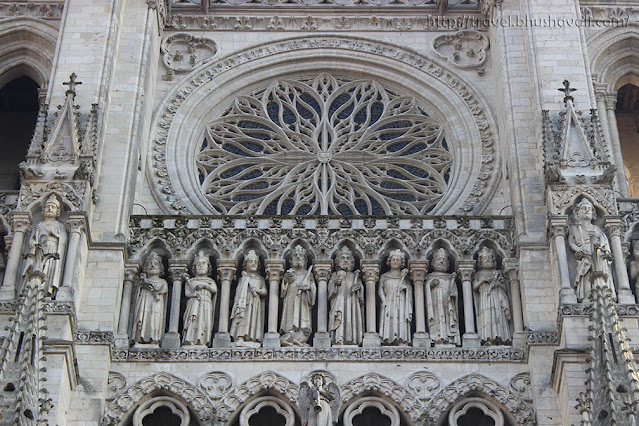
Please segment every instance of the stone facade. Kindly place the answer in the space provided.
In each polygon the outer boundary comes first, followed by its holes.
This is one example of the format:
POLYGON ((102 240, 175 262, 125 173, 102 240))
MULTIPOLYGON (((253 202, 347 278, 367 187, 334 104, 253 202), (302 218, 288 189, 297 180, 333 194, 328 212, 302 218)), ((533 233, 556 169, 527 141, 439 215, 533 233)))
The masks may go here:
POLYGON ((636 299, 639 266, 639 201, 629 197, 635 182, 624 175, 635 170, 621 151, 633 137, 620 136, 630 124, 616 125, 617 91, 627 83, 639 85, 639 8, 630 1, 560 0, 515 1, 393 0, 42 0, 0 2, 0 87, 24 75, 40 86, 39 110, 32 139, 20 170, 20 190, 0 192, 0 316, 2 345, 0 363, 0 424, 99 425, 161 425, 165 415, 178 425, 463 425, 635 425, 639 398, 634 342, 639 338, 639 306, 636 299))

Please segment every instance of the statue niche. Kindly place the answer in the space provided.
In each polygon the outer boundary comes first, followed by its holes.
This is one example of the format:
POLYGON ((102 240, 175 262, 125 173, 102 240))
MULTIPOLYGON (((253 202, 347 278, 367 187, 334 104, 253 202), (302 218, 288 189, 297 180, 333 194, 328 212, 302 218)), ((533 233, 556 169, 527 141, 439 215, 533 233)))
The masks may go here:
POLYGON ((574 253, 577 263, 575 270, 574 286, 576 290, 577 301, 580 302, 589 300, 593 279, 594 266, 593 257, 598 250, 599 261, 598 270, 613 293, 612 297, 616 299, 614 286, 612 282, 611 268, 612 258, 609 241, 603 230, 593 222, 596 216, 593 204, 584 197, 575 207, 572 217, 572 222, 569 227, 568 245, 574 253))
POLYGON ((290 261, 291 267, 284 275, 282 282, 281 295, 283 302, 282 315, 280 324, 281 346, 308 346, 307 341, 312 333, 312 323, 311 310, 316 300, 317 289, 312 272, 313 266, 307 267, 308 260, 305 249, 300 245, 296 245, 293 250, 290 261))
MULTIPOLYGON (((36 244, 40 244, 44 251, 44 254, 56 254, 60 257, 57 260, 51 259, 46 262, 43 267, 43 272, 45 276, 44 286, 46 296, 54 299, 61 284, 63 268, 65 263, 65 258, 67 246, 67 233, 65 225, 58 220, 61 212, 61 203, 55 195, 51 195, 44 203, 42 209, 43 220, 34 228, 29 243, 29 253, 35 253, 36 244)), ((27 260, 23 276, 25 276, 32 266, 30 260, 27 260)))
POLYGON ((379 282, 379 295, 381 304, 379 332, 382 339, 382 343, 386 345, 409 345, 411 341, 411 324, 413 315, 412 296, 412 286, 408 276, 408 271, 405 267, 406 261, 404 253, 399 249, 391 252, 387 260, 390 270, 381 275, 379 282))
POLYGON ((461 345, 458 315, 458 294, 456 282, 456 274, 448 272, 450 268, 450 263, 448 253, 443 247, 434 252, 431 263, 433 270, 427 277, 425 283, 427 310, 427 319, 431 341, 435 344, 446 344, 461 345))
POLYGON ((487 247, 483 247, 478 254, 478 268, 473 284, 478 333, 482 341, 487 344, 503 344, 510 343, 512 339, 510 329, 511 311, 504 277, 501 271, 496 269, 497 264, 494 251, 487 247))
POLYGON ((192 268, 194 277, 186 279, 185 290, 185 294, 187 301, 184 317, 183 346, 208 346, 211 340, 213 330, 217 292, 217 286, 214 280, 210 276, 212 270, 212 266, 208 255, 201 250, 194 259, 192 268))
POLYGON ((329 330, 333 344, 340 345, 361 345, 364 331, 364 291, 360 270, 354 271, 355 265, 355 259, 349 247, 343 246, 338 252, 335 262, 337 271, 332 273, 328 285, 329 300, 332 302, 329 317, 329 330))
POLYGON ((245 257, 243 264, 243 270, 236 289, 234 304, 232 308, 231 317, 232 320, 230 332, 237 346, 252 346, 257 347, 262 340, 264 332, 265 308, 264 298, 266 297, 267 291, 264 277, 259 274, 260 260, 254 250, 250 250, 245 257))
POLYGON ((164 274, 164 267, 161 256, 155 252, 150 252, 144 264, 143 271, 140 277, 135 303, 134 314, 134 341, 138 344, 142 344, 159 345, 164 334, 167 302, 168 284, 166 280, 160 277, 164 274))

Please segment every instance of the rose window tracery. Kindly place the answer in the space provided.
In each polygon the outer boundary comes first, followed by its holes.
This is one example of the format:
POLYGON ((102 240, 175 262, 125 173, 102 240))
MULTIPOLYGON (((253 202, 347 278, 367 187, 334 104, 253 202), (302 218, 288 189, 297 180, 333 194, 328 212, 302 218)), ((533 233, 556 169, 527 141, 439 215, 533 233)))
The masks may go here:
POLYGON ((195 159, 200 186, 210 204, 218 213, 231 214, 304 215, 371 215, 426 214, 435 207, 448 188, 453 158, 441 123, 429 115, 414 97, 403 95, 370 79, 353 80, 324 73, 312 78, 279 79, 262 89, 245 96, 238 96, 224 113, 208 125, 204 141, 195 159))

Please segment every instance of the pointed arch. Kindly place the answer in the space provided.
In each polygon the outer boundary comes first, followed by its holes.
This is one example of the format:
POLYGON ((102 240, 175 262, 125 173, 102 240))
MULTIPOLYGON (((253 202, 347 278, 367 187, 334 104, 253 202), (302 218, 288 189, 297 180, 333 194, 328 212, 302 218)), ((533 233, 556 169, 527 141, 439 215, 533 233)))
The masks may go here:
POLYGON ((444 388, 432 398, 426 406, 426 412, 429 420, 434 424, 439 424, 441 420, 457 401, 467 396, 480 394, 489 400, 499 403, 507 415, 512 416, 516 423, 522 425, 533 425, 536 421, 536 417, 532 407, 519 395, 513 392, 506 387, 480 374, 472 373, 458 379, 444 388))
POLYGON ((341 389, 341 396, 343 403, 343 407, 347 406, 355 399, 361 395, 372 393, 385 397, 395 404, 404 414, 408 418, 416 423, 424 413, 424 408, 420 401, 409 391, 394 381, 388 378, 375 373, 368 373, 364 375, 354 379, 340 387, 341 389))
POLYGON ((252 377, 242 384, 234 388, 232 392, 224 396, 219 404, 217 416, 218 420, 225 422, 233 415, 237 412, 239 408, 255 395, 267 390, 275 392, 294 405, 297 400, 299 392, 299 386, 283 376, 271 371, 267 371, 259 375, 252 377))
POLYGON ((106 424, 119 424, 127 418, 139 404, 143 402, 156 393, 163 391, 173 395, 178 398, 188 407, 189 407, 201 422, 205 422, 213 419, 215 412, 212 401, 199 388, 180 378, 169 373, 164 372, 160 372, 141 380, 125 389, 120 393, 106 406, 103 421, 106 424))

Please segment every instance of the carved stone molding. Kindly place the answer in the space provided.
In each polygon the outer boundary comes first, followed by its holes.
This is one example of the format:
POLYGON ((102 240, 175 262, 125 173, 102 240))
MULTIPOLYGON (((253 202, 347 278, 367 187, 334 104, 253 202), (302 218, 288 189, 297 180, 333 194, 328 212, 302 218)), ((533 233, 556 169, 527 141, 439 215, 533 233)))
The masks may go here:
POLYGON ((421 371, 412 374, 407 379, 407 387, 411 390, 422 400, 427 400, 431 398, 441 386, 441 382, 435 374, 427 371, 421 371))
POLYGON ((596 6, 584 6, 580 7, 582 19, 598 21, 613 21, 622 22, 627 24, 629 21, 634 22, 639 22, 639 7, 635 6, 614 6, 598 5, 596 6))
POLYGON ((535 414, 531 406, 519 395, 496 382, 486 377, 476 373, 472 373, 455 381, 441 390, 438 394, 434 396, 426 406, 427 419, 434 424, 438 424, 443 415, 447 413, 455 402, 464 397, 470 392, 480 392, 498 401, 516 419, 517 424, 529 426, 536 424, 535 414))
POLYGON ((201 390, 185 381, 171 374, 165 372, 161 372, 143 379, 127 388, 123 391, 112 401, 106 406, 103 421, 106 425, 107 423, 120 424, 133 407, 137 405, 148 395, 156 391, 161 390, 167 391, 189 402, 190 407, 197 415, 200 421, 205 421, 212 420, 214 415, 214 411, 212 402, 201 390))
POLYGON ((26 2, 0 2, 0 17, 4 18, 13 17, 25 16, 49 20, 60 20, 64 6, 64 1, 54 1, 43 3, 39 2, 37 3, 24 1, 26 2))
POLYGON ((88 183, 84 181, 72 181, 68 182, 52 182, 48 183, 40 182, 35 182, 23 183, 20 193, 20 198, 18 204, 18 208, 22 210, 29 210, 35 203, 39 202, 50 193, 54 193, 62 199, 63 203, 72 207, 73 211, 79 211, 84 210, 84 200, 87 199, 86 195, 89 189, 88 183))
POLYGON ((184 362, 209 361, 244 361, 248 362, 261 361, 327 361, 331 360, 388 362, 403 361, 464 361, 487 362, 525 362, 527 358, 527 351, 505 347, 486 347, 479 349, 447 348, 401 348, 395 347, 373 348, 331 348, 323 349, 311 348, 239 349, 190 349, 186 348, 174 350, 154 349, 143 349, 115 350, 112 354, 112 361, 147 362, 151 361, 184 362))
POLYGON ((487 51, 489 48, 489 41, 487 37, 480 32, 473 30, 463 30, 452 34, 446 34, 436 37, 433 42, 433 48, 438 55, 448 61, 456 67, 462 69, 469 69, 480 68, 485 62, 487 58, 487 51))
POLYGON ((529 331, 526 335, 526 340, 529 345, 533 346, 540 345, 559 345, 559 335, 557 331, 529 331))
POLYGON ((465 104, 468 113, 472 115, 476 129, 480 135, 477 145, 481 147, 481 162, 468 184, 472 189, 466 199, 460 201, 458 209, 466 213, 478 210, 485 200, 484 194, 493 188, 499 174, 498 153, 495 149, 495 133, 490 116, 480 97, 476 95, 473 89, 454 74, 431 61, 426 57, 389 44, 374 41, 335 36, 318 35, 313 37, 296 38, 272 42, 243 51, 203 67, 182 82, 169 94, 156 115, 151 149, 149 151, 150 172, 154 177, 154 193, 165 210, 172 213, 185 213, 188 209, 182 198, 183 187, 178 194, 174 183, 175 179, 167 164, 167 150, 176 136, 169 133, 180 108, 191 95, 223 73, 236 68, 246 63, 282 53, 327 48, 379 56, 396 61, 419 70, 458 94, 465 104))
POLYGON ((114 398, 126 385, 126 377, 121 373, 113 371, 110 371, 108 376, 107 383, 107 390, 106 399, 109 400, 114 398))
POLYGON ((423 414, 424 408, 420 401, 416 398, 407 390, 392 380, 375 373, 368 373, 341 386, 341 394, 342 402, 346 404, 361 394, 366 392, 373 391, 381 394, 389 398, 397 404, 411 420, 416 422, 423 414))
POLYGON ((79 331, 76 333, 75 342, 78 344, 87 344, 106 345, 111 345, 114 341, 114 335, 112 331, 79 331))
POLYGON ((550 190, 550 214, 555 215, 565 215, 568 208, 573 205, 576 199, 581 196, 585 196, 592 200, 596 205, 604 210, 603 214, 610 215, 617 215, 617 207, 614 196, 614 192, 609 186, 583 185, 578 186, 556 186, 550 190))
POLYGON ((162 42, 161 49, 163 56, 163 61, 168 70, 178 73, 188 73, 203 63, 210 60, 217 54, 218 50, 216 42, 208 37, 198 36, 184 32, 169 34, 162 42))
POLYGON ((232 387, 233 383, 232 377, 223 372, 210 372, 200 377, 198 384, 211 399, 215 400, 219 399, 232 387))
POLYGON ((510 383, 510 387, 515 391, 521 395, 524 400, 528 402, 532 402, 533 398, 532 388, 530 374, 528 373, 521 373, 516 375, 511 379, 510 383))
POLYGON ((229 418, 247 399, 263 390, 270 389, 275 391, 287 399, 292 403, 296 402, 299 392, 299 386, 288 379, 274 372, 265 372, 257 376, 253 377, 241 385, 237 386, 231 393, 224 396, 218 406, 218 411, 217 418, 221 421, 227 421, 229 418))

